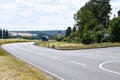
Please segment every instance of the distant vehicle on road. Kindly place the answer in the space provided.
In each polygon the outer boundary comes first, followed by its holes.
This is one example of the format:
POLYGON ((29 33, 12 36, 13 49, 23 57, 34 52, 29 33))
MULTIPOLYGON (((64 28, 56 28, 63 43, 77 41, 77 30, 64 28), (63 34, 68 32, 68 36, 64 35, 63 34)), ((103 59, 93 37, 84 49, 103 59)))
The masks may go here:
POLYGON ((48 41, 49 39, 49 37, 47 36, 42 36, 41 40, 42 38, 42 41, 48 41))

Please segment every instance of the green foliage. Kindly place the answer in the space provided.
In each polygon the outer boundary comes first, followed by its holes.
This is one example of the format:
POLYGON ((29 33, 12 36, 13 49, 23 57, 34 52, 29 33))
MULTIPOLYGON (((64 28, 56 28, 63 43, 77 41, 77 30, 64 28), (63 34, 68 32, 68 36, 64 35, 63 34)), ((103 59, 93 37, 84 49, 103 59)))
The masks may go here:
POLYGON ((71 43, 69 42, 73 42, 72 41, 70 37, 66 37, 68 38, 65 38, 66 42, 71 43))
POLYGON ((76 32, 76 27, 74 25, 72 32, 76 32))
POLYGON ((81 40, 83 44, 91 44, 93 42, 94 38, 91 31, 88 31, 84 33, 82 39, 81 40))
POLYGON ((109 37, 107 38, 102 38, 101 42, 110 42, 110 38, 109 37))
POLYGON ((6 39, 9 38, 9 34, 7 29, 5 32, 6 36, 5 37, 6 39))
POLYGON ((98 23, 99 24, 104 25, 102 26, 106 27, 106 24, 109 20, 109 16, 111 9, 110 0, 90 0, 87 4, 86 2, 86 6, 85 4, 86 8, 87 8, 91 11, 96 19, 97 19, 98 23))
POLYGON ((80 43, 80 38, 76 37, 74 39, 74 43, 80 43))
POLYGON ((5 39, 9 38, 9 35, 8 30, 4 29, 2 29, 4 30, 0 29, 0 39, 3 39, 1 38, 5 39))
POLYGON ((116 17, 118 18, 114 18, 114 19, 110 21, 110 29, 111 41, 114 42, 120 42, 120 17, 116 17))
POLYGON ((68 27, 66 31, 65 37, 71 36, 70 35, 72 31, 71 27, 68 27))
POLYGON ((6 37, 6 32, 4 28, 3 30, 3 39, 7 38, 6 37))
POLYGON ((103 34, 101 31, 97 31, 99 32, 95 32, 94 38, 95 36, 95 42, 97 43, 101 43, 102 42, 103 34))
POLYGON ((0 29, 0 40, 2 37, 2 29, 0 29))
POLYGON ((83 30, 84 30, 84 28, 88 28, 86 29, 87 30, 87 29, 93 29, 95 27, 91 25, 96 25, 97 23, 96 19, 94 17, 93 13, 87 9, 86 7, 83 7, 75 14, 74 18, 76 20, 76 25, 78 26, 78 30, 79 30, 79 32, 81 32, 82 33, 83 30), (85 27, 86 26, 86 27, 85 27))
POLYGON ((111 11, 111 9, 110 0, 91 0, 85 4, 86 5, 79 9, 75 15, 74 13, 74 18, 76 22, 75 25, 77 28, 78 26, 78 30, 75 31, 79 34, 75 34, 73 38, 73 35, 74 33, 71 34, 69 38, 72 38, 73 42, 81 42, 85 44, 97 43, 101 43, 103 40, 104 42, 109 40, 106 40, 109 38, 104 38, 104 30, 108 30, 109 15, 111 11))

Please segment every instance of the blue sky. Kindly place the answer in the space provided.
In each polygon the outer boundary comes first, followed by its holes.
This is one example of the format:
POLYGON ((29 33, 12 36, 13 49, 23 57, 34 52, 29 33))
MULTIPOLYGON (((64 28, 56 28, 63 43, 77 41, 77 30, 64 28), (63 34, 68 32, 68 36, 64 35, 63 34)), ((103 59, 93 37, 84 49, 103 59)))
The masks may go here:
MULTIPOLYGON (((83 6, 88 0, 0 0, 0 28, 4 28, 10 30, 18 30, 16 31, 23 30, 56 30, 64 30, 69 26, 71 26, 71 28, 74 24, 73 14, 83 6)), ((113 8, 111 16, 112 16, 112 18, 114 13, 117 17, 117 11, 120 10, 120 5, 119 7, 120 1, 120 0, 111 0, 112 10, 113 8)))

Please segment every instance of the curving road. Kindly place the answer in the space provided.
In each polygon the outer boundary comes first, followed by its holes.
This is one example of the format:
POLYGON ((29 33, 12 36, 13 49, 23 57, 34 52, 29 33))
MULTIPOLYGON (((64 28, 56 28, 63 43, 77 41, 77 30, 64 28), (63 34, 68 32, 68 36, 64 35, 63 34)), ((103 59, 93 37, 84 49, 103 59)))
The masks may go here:
POLYGON ((57 78, 56 80, 120 80, 120 47, 103 48, 95 49, 79 50, 63 51, 51 49, 40 47, 33 45, 33 42, 29 42, 25 43, 15 43, 2 45, 2 48, 9 52, 9 53, 22 60, 47 73, 57 78))

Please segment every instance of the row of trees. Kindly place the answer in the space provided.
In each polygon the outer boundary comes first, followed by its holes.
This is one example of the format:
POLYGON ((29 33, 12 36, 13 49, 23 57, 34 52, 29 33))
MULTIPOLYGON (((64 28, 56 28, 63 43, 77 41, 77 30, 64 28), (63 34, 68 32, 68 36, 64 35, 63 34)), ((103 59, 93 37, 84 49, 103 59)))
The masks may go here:
POLYGON ((9 38, 9 34, 7 29, 0 29, 0 39, 5 39, 9 38))
POLYGON ((120 17, 115 18, 112 20, 108 19, 110 18, 110 14, 112 9, 111 10, 110 0, 90 0, 90 1, 86 3, 83 7, 79 9, 75 15, 74 13, 74 18, 76 23, 75 24, 74 28, 72 30, 71 27, 68 27, 68 29, 66 31, 65 39, 64 40, 68 42, 74 42, 79 43, 81 42, 85 44, 98 43, 109 41, 114 41, 112 42, 119 41, 120 41, 119 37, 120 33, 120 17))

